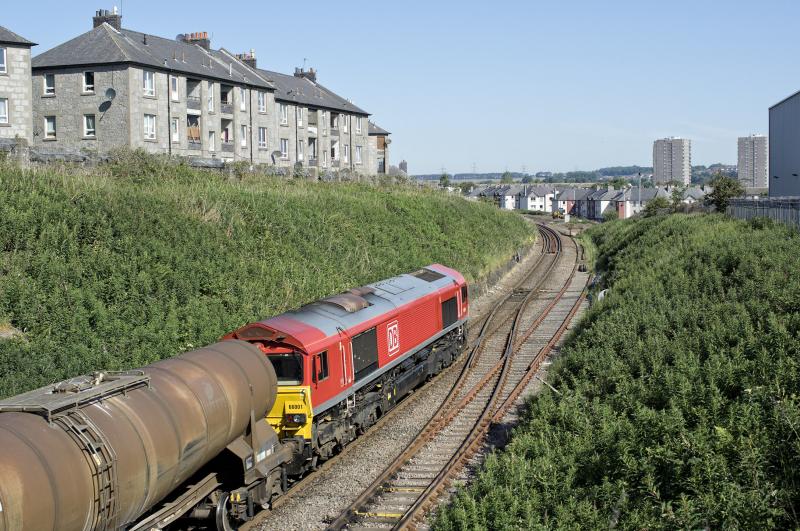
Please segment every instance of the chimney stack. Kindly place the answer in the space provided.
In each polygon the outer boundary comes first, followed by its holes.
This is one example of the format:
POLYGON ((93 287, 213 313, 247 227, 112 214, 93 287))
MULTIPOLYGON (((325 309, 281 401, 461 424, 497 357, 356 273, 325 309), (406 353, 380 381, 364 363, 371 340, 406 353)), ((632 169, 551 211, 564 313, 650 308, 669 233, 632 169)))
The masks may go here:
POLYGON ((238 59, 245 64, 250 67, 254 69, 257 67, 257 62, 255 50, 251 49, 249 53, 247 52, 235 55, 238 59))
POLYGON ((295 77, 308 79, 313 82, 316 82, 317 78, 317 73, 314 68, 311 68, 307 71, 302 68, 296 68, 294 74, 295 77))
POLYGON ((196 33, 191 33, 180 36, 184 42, 192 44, 196 44, 209 51, 211 47, 211 43, 208 36, 208 32, 194 32, 196 33))
POLYGON ((96 14, 93 18, 93 29, 105 23, 107 23, 118 31, 121 30, 121 24, 122 16, 118 12, 117 8, 114 7, 113 11, 101 9, 96 11, 96 14))

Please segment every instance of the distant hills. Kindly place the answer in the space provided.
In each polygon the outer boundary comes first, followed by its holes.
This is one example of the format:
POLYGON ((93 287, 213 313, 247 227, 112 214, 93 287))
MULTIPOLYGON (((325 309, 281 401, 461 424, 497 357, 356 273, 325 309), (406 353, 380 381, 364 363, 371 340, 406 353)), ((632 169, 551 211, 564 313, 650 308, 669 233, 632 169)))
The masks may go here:
MULTIPOLYGON (((454 181, 470 181, 474 182, 491 181, 498 181, 510 177, 514 181, 553 183, 592 182, 605 181, 620 178, 630 179, 638 177, 639 172, 645 179, 653 173, 653 168, 632 165, 607 167, 589 171, 576 171, 560 173, 546 172, 529 173, 515 172, 466 173, 448 174, 450 179, 454 181)), ((692 182, 699 183, 703 182, 718 172, 732 176, 736 176, 736 166, 717 163, 709 166, 697 165, 692 167, 692 182)), ((419 180, 440 180, 441 174, 426 174, 413 176, 419 180)))

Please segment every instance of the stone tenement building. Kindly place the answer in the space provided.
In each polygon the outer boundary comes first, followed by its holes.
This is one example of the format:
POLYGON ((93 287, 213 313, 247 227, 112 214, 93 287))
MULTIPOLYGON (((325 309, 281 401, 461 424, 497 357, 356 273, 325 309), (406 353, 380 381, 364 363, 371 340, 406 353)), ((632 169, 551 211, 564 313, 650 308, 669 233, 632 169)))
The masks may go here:
POLYGON ((391 141, 388 137, 390 133, 372 122, 369 122, 369 140, 370 160, 374 160, 376 164, 375 171, 372 173, 381 174, 386 173, 389 156, 388 152, 391 141))
POLYGON ((0 26, 0 139, 23 139, 28 143, 33 141, 32 127, 31 60, 31 48, 35 44, 5 28, 0 26))
POLYGON ((676 182, 688 186, 691 182, 691 140, 682 138, 673 137, 656 140, 653 145, 653 151, 654 183, 661 184, 676 182))
POLYGON ((33 141, 36 146, 55 149, 77 149, 102 153, 116 147, 140 148, 153 152, 208 159, 309 168, 318 171, 344 169, 366 174, 378 173, 378 161, 371 159, 368 144, 368 113, 317 83, 315 71, 297 70, 293 76, 257 69, 255 53, 234 54, 224 49, 213 50, 207 33, 193 33, 168 39, 122 28, 122 15, 102 10, 93 18, 93 29, 32 59, 33 113, 33 141))
MULTIPOLYGON (((294 76, 258 69, 258 73, 275 85, 274 97, 276 104, 275 122, 273 127, 277 133, 275 150, 280 152, 279 159, 284 165, 300 163, 305 166, 326 169, 348 169, 361 173, 376 174, 376 165, 368 156, 368 113, 317 83, 315 70, 296 69, 294 76)), ((248 58, 251 66, 256 67, 255 58, 248 58)))

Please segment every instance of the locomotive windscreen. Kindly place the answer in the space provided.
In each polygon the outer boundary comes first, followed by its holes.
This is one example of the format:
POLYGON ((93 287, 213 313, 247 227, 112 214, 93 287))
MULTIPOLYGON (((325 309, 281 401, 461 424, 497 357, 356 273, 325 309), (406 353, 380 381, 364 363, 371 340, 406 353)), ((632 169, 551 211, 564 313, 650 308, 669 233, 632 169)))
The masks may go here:
POLYGON ((352 338, 352 344, 353 360, 355 372, 355 380, 358 381, 378 368, 378 359, 377 336, 376 328, 372 328, 352 338))
POLYGON ((268 357, 274 367, 277 377, 278 385, 298 385, 302 384, 303 378, 303 364, 301 354, 291 353, 293 354, 270 354, 268 357))

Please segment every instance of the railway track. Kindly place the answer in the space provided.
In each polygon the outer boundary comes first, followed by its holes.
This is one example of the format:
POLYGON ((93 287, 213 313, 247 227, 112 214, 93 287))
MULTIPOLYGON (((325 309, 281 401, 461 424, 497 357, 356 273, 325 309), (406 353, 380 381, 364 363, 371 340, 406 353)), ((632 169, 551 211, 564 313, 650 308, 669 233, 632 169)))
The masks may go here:
MULTIPOLYGON (((438 375, 427 385, 441 385, 451 388, 447 396, 454 396, 462 390, 466 380, 464 376, 467 372, 476 374, 475 366, 482 358, 482 353, 487 349, 482 338, 495 335, 500 327, 511 317, 513 305, 519 302, 520 293, 537 291, 548 281, 554 271, 561 252, 561 242, 557 234, 547 227, 539 226, 541 251, 542 256, 514 287, 512 291, 497 301, 485 317, 472 321, 468 327, 469 340, 476 345, 485 345, 479 349, 473 348, 469 356, 462 356, 450 367, 438 375)), ((358 449, 358 444, 347 445, 339 454, 324 463, 313 473, 293 484, 285 494, 273 502, 272 509, 261 513, 241 527, 241 531, 260 529, 273 512, 288 504, 295 496, 299 496, 314 483, 316 479, 338 464, 339 461, 358 449)), ((412 395, 398 404, 370 428, 369 432, 376 432, 412 406, 416 397, 412 395)), ((444 399, 442 407, 431 418, 436 418, 443 410, 449 401, 444 399)))
POLYGON ((580 305, 583 286, 572 286, 579 258, 577 247, 570 239, 566 247, 560 234, 545 225, 539 225, 543 254, 551 255, 551 260, 540 260, 540 265, 547 268, 543 274, 535 275, 536 268, 521 281, 514 290, 498 302, 480 326, 480 332, 473 348, 463 364, 447 397, 415 439, 343 513, 329 525, 329 529, 413 528, 423 521, 425 514, 434 507, 453 479, 478 450, 491 424, 499 420, 511 407, 564 331, 580 305), (541 286, 552 277, 559 277, 562 283, 557 291, 542 291, 541 286))

